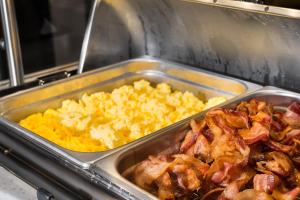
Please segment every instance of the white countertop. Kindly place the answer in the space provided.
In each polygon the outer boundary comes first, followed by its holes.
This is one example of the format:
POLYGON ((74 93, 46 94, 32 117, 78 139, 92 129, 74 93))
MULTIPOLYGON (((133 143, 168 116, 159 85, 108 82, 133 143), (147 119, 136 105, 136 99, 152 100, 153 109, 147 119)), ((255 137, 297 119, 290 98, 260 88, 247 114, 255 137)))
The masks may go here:
POLYGON ((36 194, 36 190, 32 187, 11 173, 2 167, 0 165, 0 199, 11 200, 35 200, 37 199, 36 194))

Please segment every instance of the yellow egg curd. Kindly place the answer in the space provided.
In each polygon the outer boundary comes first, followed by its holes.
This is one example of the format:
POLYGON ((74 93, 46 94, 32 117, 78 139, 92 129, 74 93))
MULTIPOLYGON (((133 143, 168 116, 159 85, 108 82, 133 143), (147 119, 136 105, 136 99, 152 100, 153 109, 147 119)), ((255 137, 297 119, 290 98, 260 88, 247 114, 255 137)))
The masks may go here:
POLYGON ((225 101, 226 97, 217 97, 209 99, 206 104, 190 92, 172 91, 170 85, 163 83, 158 84, 153 88, 148 81, 142 80, 133 83, 133 85, 125 85, 119 88, 115 89, 110 93, 104 92, 98 92, 89 95, 85 94, 78 100, 67 100, 63 101, 61 107, 57 109, 49 109, 42 113, 33 114, 20 121, 20 125, 56 144, 70 150, 82 152, 92 152, 109 150, 117 147, 142 137, 206 109, 225 101))

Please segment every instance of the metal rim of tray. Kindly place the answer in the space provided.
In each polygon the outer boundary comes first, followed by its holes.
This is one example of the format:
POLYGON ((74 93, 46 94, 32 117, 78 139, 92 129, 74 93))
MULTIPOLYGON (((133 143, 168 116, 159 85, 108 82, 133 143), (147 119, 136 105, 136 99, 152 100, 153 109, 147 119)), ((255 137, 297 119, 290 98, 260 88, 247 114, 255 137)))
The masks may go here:
MULTIPOLYGON (((57 145, 21 127, 16 123, 10 121, 2 117, 0 119, 0 124, 7 127, 12 130, 16 133, 23 133, 18 135, 35 144, 39 144, 44 149, 48 152, 68 163, 72 163, 85 169, 89 168, 92 163, 96 162, 104 157, 100 157, 92 161, 81 160, 77 158, 71 154, 72 152, 63 148, 61 148, 57 145)), ((145 57, 146 58, 141 58, 129 60, 111 65, 82 74, 74 76, 69 78, 69 80, 75 80, 80 77, 88 76, 97 72, 102 72, 108 69, 111 69, 121 64, 137 61, 144 61, 149 62, 160 63, 164 62, 165 65, 174 65, 176 68, 185 69, 197 72, 203 73, 225 79, 229 79, 244 85, 246 89, 246 93, 256 90, 260 88, 260 86, 249 82, 219 74, 210 72, 205 70, 199 69, 184 65, 168 61, 164 61, 160 59, 145 57)), ((35 88, 33 88, 19 92, 18 93, 1 98, 0 101, 3 100, 8 99, 11 97, 17 96, 27 92, 33 91, 37 91, 42 88, 50 87, 59 84, 67 80, 62 80, 50 84, 35 88)), ((138 140, 132 142, 115 149, 109 151, 109 152, 106 156, 107 156, 117 151, 127 148, 132 145, 140 141, 138 140)), ((151 134, 147 136, 143 137, 143 140, 156 134, 156 131, 155 134, 151 134)))

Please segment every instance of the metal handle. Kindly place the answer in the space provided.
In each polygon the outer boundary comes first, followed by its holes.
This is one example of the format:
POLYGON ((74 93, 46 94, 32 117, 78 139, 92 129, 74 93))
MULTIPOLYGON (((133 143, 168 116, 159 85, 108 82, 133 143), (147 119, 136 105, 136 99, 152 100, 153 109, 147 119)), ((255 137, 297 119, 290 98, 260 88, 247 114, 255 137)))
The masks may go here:
POLYGON ((10 85, 12 86, 16 86, 21 85, 24 81, 24 76, 22 59, 21 52, 19 37, 14 4, 13 0, 0 0, 0 5, 2 21, 3 28, 4 34, 6 51, 8 63, 10 80, 10 85))
POLYGON ((49 192, 45 189, 43 188, 38 188, 37 191, 37 199, 40 200, 55 200, 54 196, 49 192))

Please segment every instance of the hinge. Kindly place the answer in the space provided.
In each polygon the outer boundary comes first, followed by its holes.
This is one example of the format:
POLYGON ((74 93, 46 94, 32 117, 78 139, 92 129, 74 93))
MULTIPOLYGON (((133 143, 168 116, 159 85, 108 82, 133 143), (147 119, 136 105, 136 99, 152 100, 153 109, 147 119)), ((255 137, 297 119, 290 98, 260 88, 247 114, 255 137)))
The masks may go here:
POLYGON ((44 84, 59 80, 64 79, 69 77, 74 73, 66 71, 61 71, 63 72, 58 72, 54 74, 49 75, 41 77, 38 78, 38 84, 40 85, 44 85, 44 84))

